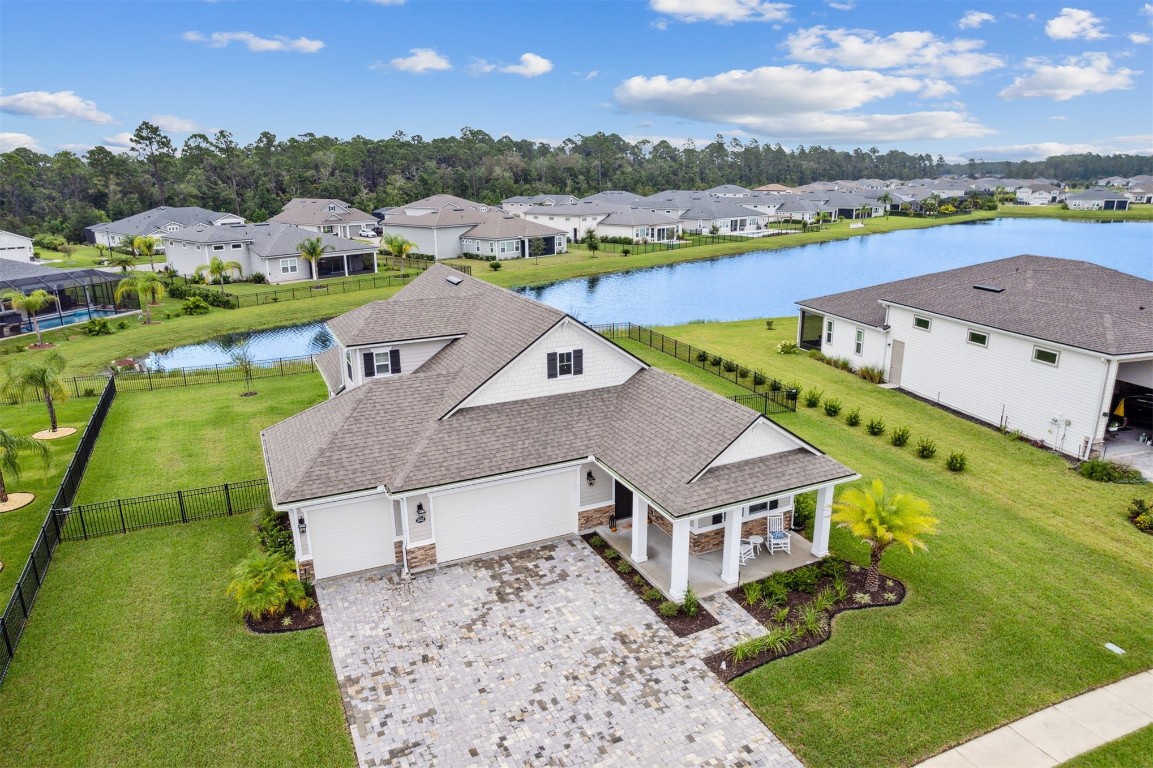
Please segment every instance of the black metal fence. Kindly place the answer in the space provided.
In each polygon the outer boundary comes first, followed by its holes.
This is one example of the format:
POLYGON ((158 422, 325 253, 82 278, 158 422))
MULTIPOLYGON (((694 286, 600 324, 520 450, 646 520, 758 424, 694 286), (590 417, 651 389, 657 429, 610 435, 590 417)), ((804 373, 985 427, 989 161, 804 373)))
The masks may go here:
MULTIPOLYGON (((600 241, 598 250, 609 253, 621 253, 625 249, 629 250, 630 255, 636 255, 674 250, 681 250, 686 248, 724 243, 741 243, 756 242, 762 238, 805 231, 801 223, 782 222, 772 224, 770 228, 756 234, 719 234, 715 235, 705 234, 685 234, 687 239, 669 242, 636 242, 632 244, 600 241)), ((580 241, 575 241, 570 244, 570 249, 587 250, 587 245, 580 241)))
POLYGON ((268 480, 259 479, 187 490, 183 490, 74 506, 69 510, 57 508, 59 540, 85 540, 102 536, 126 533, 130 531, 232 515, 262 508, 269 502, 268 480))
POLYGON ((765 414, 795 412, 797 401, 797 387, 787 385, 778 379, 770 377, 762 371, 754 369, 648 328, 630 323, 591 325, 597 332, 609 338, 627 338, 641 343, 730 381, 751 392, 753 396, 739 395, 730 398, 765 414))
POLYGON ((68 521, 67 509, 71 506, 107 413, 117 393, 116 380, 107 378, 100 398, 86 426, 31 552, 4 612, 0 617, 0 683, 2 683, 20 640, 58 544, 63 539, 62 528, 68 521))

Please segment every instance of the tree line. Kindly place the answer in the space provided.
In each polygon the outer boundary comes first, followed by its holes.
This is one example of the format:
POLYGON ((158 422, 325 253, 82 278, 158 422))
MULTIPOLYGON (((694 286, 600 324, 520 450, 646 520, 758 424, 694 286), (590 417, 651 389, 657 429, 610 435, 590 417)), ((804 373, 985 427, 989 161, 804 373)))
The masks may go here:
POLYGON ((1021 178, 1046 177, 1087 183, 1108 176, 1153 173, 1153 159, 1141 156, 1088 154, 1053 157, 1041 162, 947 164, 942 156, 872 148, 846 151, 820 145, 788 147, 720 135, 703 147, 688 139, 679 148, 664 140, 630 142, 615 134, 578 135, 555 144, 499 137, 465 126, 457 136, 430 139, 398 131, 385 140, 357 136, 346 140, 309 133, 282 139, 267 131, 243 147, 228 131, 192 134, 179 146, 156 125, 145 121, 134 131, 128 151, 118 153, 100 145, 81 155, 64 150, 51 155, 21 148, 0 155, 0 228, 25 234, 48 232, 79 243, 86 225, 122 218, 158 205, 195 206, 238 214, 252 221, 265 221, 293 197, 339 198, 363 210, 396 205, 443 192, 494 205, 508 196, 553 193, 581 197, 611 188, 647 195, 666 189, 704 189, 727 183, 753 187, 772 182, 793 186, 821 180, 872 178, 905 180, 951 173, 979 175, 992 173, 1021 178))

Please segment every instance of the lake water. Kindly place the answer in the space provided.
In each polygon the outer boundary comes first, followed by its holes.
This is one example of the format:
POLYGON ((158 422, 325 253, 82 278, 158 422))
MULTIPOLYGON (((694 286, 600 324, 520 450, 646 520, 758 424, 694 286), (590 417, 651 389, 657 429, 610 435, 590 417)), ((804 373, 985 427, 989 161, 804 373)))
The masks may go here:
MULTIPOLYGON (((772 251, 757 251, 737 256, 564 281, 540 287, 519 289, 524 294, 562 310, 587 323, 630 322, 647 325, 672 325, 700 319, 728 320, 795 315, 794 301, 1024 253, 1084 260, 1153 280, 1153 223, 1135 222, 1113 223, 1015 219, 994 220, 875 235, 772 251)), ((245 346, 255 361, 314 354, 328 348, 334 342, 323 322, 243 334, 230 334, 201 344, 182 347, 150 356, 148 366, 170 368, 230 363, 230 352, 245 346)))
POLYGON ((882 234, 772 251, 758 251, 731 257, 558 282, 545 286, 520 289, 521 293, 562 310, 587 323, 631 322, 647 325, 671 325, 697 320, 728 320, 795 315, 795 301, 1025 253, 1084 260, 1153 280, 1153 223, 1135 222, 1113 223, 1015 219, 993 220, 882 234))

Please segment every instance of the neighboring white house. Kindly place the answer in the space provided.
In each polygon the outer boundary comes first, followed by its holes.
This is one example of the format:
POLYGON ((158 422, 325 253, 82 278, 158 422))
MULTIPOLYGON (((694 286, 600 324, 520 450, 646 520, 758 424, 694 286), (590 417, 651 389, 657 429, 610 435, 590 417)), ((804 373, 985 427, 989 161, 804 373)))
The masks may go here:
MULTIPOLYGON (((605 202, 590 197, 573 204, 531 207, 524 210, 522 214, 525 220, 561 229, 574 240, 580 240, 590 229, 602 237, 627 237, 638 241, 661 242, 675 241, 681 230, 680 221, 673 215, 657 212, 652 209, 625 202, 605 202)), ((596 197, 621 195, 625 193, 599 193, 596 197)), ((634 195, 629 200, 639 200, 634 195)))
POLYGON ((1080 261, 1024 255, 798 302, 800 313, 798 341, 803 347, 851 360, 855 366, 881 366, 890 384, 985 422, 1020 432, 1061 452, 1085 458, 1099 451, 1116 404, 1125 394, 1153 395, 1153 281, 1080 261))
POLYGON ((385 234, 399 235, 413 243, 415 252, 432 255, 437 259, 458 258, 465 254, 493 256, 500 260, 531 256, 533 242, 538 241, 541 256, 566 252, 567 238, 563 230, 524 219, 498 208, 448 195, 436 195, 382 212, 380 226, 385 234))
POLYGON ((1059 202, 1062 198, 1062 192, 1060 188, 1051 184, 1038 182, 1025 184, 1016 189, 1016 199, 1019 204, 1036 206, 1053 204, 1059 202))
MULTIPOLYGON (((393 565, 407 572, 591 530, 615 520, 631 526, 631 560, 669 568, 668 595, 681 600, 690 584, 689 558, 707 551, 722 550, 721 580, 732 585, 740 580, 740 538, 765 530, 769 515, 791 520, 794 495, 815 489, 817 509, 811 552, 826 555, 834 487, 858 476, 755 411, 653 368, 565 313, 440 265, 434 265, 389 300, 373 302, 328 322, 336 344, 317 359, 332 398, 261 432, 273 505, 290 513, 300 573, 322 578, 393 565), (668 547, 649 547, 650 537, 669 537, 668 547)), ((794 546, 808 544, 792 533, 794 546)))
POLYGON ((537 206, 550 206, 576 203, 579 199, 571 195, 560 195, 540 194, 529 196, 514 196, 501 201, 501 208, 507 212, 519 216, 526 208, 537 206))
POLYGON ((330 234, 346 238, 355 238, 363 227, 370 229, 378 225, 375 216, 359 210, 344 201, 335 199, 294 198, 283 207, 280 213, 270 218, 268 222, 290 224, 317 233, 330 234))
POLYGON ((1131 201, 1130 197, 1124 192, 1105 190, 1092 189, 1068 195, 1065 201, 1069 210, 1127 210, 1131 201))
POLYGON ((12 232, 0 230, 0 258, 28 263, 33 262, 34 251, 32 239, 12 232))
POLYGON ((160 239, 189 227, 202 226, 224 226, 245 223, 245 219, 237 215, 212 211, 198 207, 177 207, 162 206, 112 222, 92 225, 84 229, 86 242, 110 247, 120 245, 124 239, 146 236, 160 239))
POLYGON ((304 228, 286 224, 270 223, 215 227, 201 226, 166 235, 164 239, 167 263, 182 274, 191 275, 198 266, 207 264, 215 257, 240 263, 244 276, 260 271, 272 284, 312 278, 312 265, 299 255, 298 243, 318 236, 328 249, 316 265, 317 278, 340 277, 358 274, 376 274, 376 248, 365 243, 327 234, 317 234, 304 228))

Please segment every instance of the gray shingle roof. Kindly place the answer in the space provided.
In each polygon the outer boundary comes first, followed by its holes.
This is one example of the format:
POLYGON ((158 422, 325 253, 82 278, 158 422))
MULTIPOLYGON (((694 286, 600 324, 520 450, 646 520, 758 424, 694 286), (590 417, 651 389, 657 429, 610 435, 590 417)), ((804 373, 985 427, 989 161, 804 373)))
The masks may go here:
POLYGON ((304 240, 319 237, 325 246, 331 247, 325 254, 372 253, 376 250, 372 245, 330 234, 313 232, 291 224, 268 222, 270 223, 217 226, 197 226, 174 233, 165 233, 164 238, 178 242, 213 243, 246 242, 253 253, 262 258, 278 258, 298 255, 297 245, 304 240))
POLYGON ((138 236, 150 234, 162 228, 170 222, 189 228, 198 224, 211 225, 214 221, 234 215, 193 206, 185 207, 176 207, 161 206, 112 222, 94 225, 86 228, 91 231, 106 231, 114 234, 138 236))
POLYGON ((691 485, 690 481, 752 423, 763 416, 656 369, 643 368, 619 386, 460 409, 445 418, 452 408, 561 319, 559 311, 470 277, 453 286, 444 278, 460 276, 442 265, 435 265, 389 300, 360 308, 330 323, 338 339, 413 337, 402 325, 444 312, 445 320, 426 322, 424 334, 463 328, 465 332, 413 373, 372 380, 263 431, 266 459, 277 503, 289 503, 382 486, 403 492, 597 456, 671 514, 679 515, 854 475, 849 469, 806 448, 775 459, 741 462, 708 471, 691 485), (343 457, 334 463, 320 459, 332 456, 343 457))
POLYGON ((365 224, 372 226, 376 224, 376 219, 372 215, 359 210, 340 200, 331 199, 294 198, 285 205, 280 213, 270 218, 270 222, 312 226, 347 224, 365 224), (340 210, 334 212, 328 210, 329 204, 336 204, 340 210))
POLYGON ((1042 340, 1113 355, 1153 352, 1153 281, 1086 262, 1031 255, 1023 255, 797 302, 800 306, 878 327, 885 321, 884 301, 1042 340), (975 289, 974 285, 989 285, 1005 289, 998 293, 975 289))
POLYGON ((330 391, 335 392, 341 388, 343 382, 341 353, 339 348, 335 346, 322 352, 315 356, 315 361, 317 368, 330 391))

